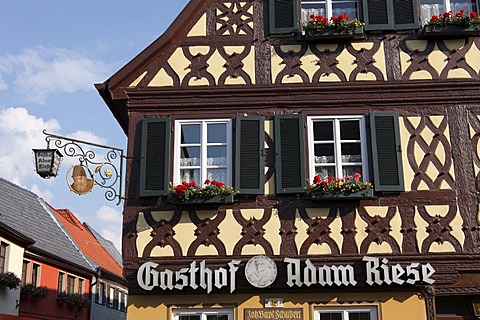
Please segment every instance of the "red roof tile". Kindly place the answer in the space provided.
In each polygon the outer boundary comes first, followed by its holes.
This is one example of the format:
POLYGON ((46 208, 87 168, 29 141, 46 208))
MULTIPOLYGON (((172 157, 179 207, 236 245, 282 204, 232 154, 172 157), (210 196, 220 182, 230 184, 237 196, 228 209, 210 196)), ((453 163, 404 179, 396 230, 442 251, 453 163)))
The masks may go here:
POLYGON ((103 269, 108 271, 118 276, 123 277, 123 269, 113 258, 86 227, 80 222, 70 210, 66 209, 55 209, 50 207, 51 210, 63 225, 83 254, 91 260, 99 265, 103 269))

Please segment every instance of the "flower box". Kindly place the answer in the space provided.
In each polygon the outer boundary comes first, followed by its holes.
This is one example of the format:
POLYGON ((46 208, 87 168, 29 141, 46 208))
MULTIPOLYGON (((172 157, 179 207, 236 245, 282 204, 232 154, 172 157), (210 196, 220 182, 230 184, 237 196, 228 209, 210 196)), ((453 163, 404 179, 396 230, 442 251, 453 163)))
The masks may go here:
POLYGON ((322 30, 318 29, 306 29, 304 39, 310 41, 324 40, 337 39, 346 39, 344 40, 353 39, 365 39, 364 26, 356 26, 353 32, 349 32, 346 30, 340 30, 333 28, 326 28, 322 30))
POLYGON ((311 200, 346 200, 351 199, 353 200, 357 199, 361 199, 374 198, 374 191, 372 188, 369 188, 354 192, 331 191, 325 192, 327 191, 311 190, 311 200))
POLYGON ((225 195, 203 196, 199 196, 190 198, 186 200, 181 199, 177 196, 173 195, 168 195, 167 201, 172 204, 179 205, 192 205, 215 204, 230 204, 234 202, 234 194, 223 194, 225 195))
POLYGON ((428 37, 459 37, 480 36, 480 25, 476 25, 467 27, 468 26, 454 25, 425 25, 422 32, 423 36, 428 37))

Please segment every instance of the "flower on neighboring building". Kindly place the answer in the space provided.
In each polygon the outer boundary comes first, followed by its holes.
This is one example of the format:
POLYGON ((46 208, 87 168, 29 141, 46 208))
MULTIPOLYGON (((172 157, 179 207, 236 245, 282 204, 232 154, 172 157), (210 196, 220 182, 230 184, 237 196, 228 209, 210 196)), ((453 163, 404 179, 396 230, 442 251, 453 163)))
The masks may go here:
POLYGON ((303 25, 305 31, 312 31, 310 30, 319 31, 330 31, 345 32, 349 34, 353 34, 357 27, 364 26, 366 23, 360 22, 357 18, 350 20, 350 16, 346 13, 334 16, 329 19, 320 15, 310 15, 310 20, 303 25))
POLYGON ((433 15, 427 23, 426 25, 440 26, 453 25, 457 25, 465 27, 476 27, 480 28, 480 17, 478 17, 476 12, 472 12, 461 10, 455 14, 451 11, 438 15, 433 15))
POLYGON ((210 197, 218 195, 234 195, 238 193, 233 187, 227 186, 224 183, 212 180, 207 179, 202 186, 198 186, 194 181, 190 182, 183 182, 180 184, 175 186, 171 186, 169 190, 169 195, 174 196, 183 201, 187 201, 190 199, 199 198, 210 197))
POLYGON ((351 193, 360 191, 365 189, 369 189, 373 187, 370 182, 364 182, 360 180, 362 176, 358 173, 354 173, 356 174, 342 178, 336 178, 332 176, 328 176, 327 179, 323 179, 320 175, 316 175, 313 180, 313 184, 309 184, 306 188, 307 192, 315 191, 330 192, 347 192, 351 193))
POLYGON ((10 289, 16 289, 20 286, 21 282, 20 278, 17 277, 15 273, 11 272, 5 272, 7 273, 0 274, 0 287, 7 287, 10 289))
POLYGON ((20 296, 23 297, 29 297, 37 299, 43 299, 47 297, 48 293, 48 288, 45 286, 36 286, 33 284, 26 284, 21 286, 20 296))

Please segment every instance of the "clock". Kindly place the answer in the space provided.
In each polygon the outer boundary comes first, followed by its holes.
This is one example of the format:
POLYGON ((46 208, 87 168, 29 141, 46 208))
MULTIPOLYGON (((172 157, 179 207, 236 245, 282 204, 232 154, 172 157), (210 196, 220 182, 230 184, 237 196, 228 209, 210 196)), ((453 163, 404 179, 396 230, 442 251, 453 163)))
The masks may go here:
POLYGON ((276 280, 277 274, 277 267, 274 261, 270 257, 263 255, 252 257, 247 263, 245 267, 245 275, 248 282, 253 286, 257 288, 264 288, 269 286, 276 280))

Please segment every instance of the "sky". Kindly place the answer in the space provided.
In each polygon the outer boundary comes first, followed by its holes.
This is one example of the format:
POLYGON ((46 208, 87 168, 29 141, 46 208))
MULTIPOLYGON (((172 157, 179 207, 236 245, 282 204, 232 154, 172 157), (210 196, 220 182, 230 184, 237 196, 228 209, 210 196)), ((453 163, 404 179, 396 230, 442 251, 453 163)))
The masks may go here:
MULTIPOLYGON (((132 59, 163 33, 189 0, 139 0, 135 1, 109 0, 87 0, 77 1, 53 0, 17 0, 3 2, 0 12, 0 176, 35 193, 56 209, 70 209, 80 221, 85 222, 107 239, 112 241, 121 253, 121 235, 123 202, 117 205, 117 201, 108 201, 105 197, 105 190, 96 186, 90 194, 79 196, 69 190, 66 174, 71 166, 78 163, 77 159, 64 157, 57 177, 53 179, 42 179, 35 173, 32 148, 47 148, 43 129, 50 133, 123 149, 126 155, 126 136, 94 87, 95 83, 102 83, 132 59)), ((98 161, 102 161, 106 151, 94 149, 98 161)))

